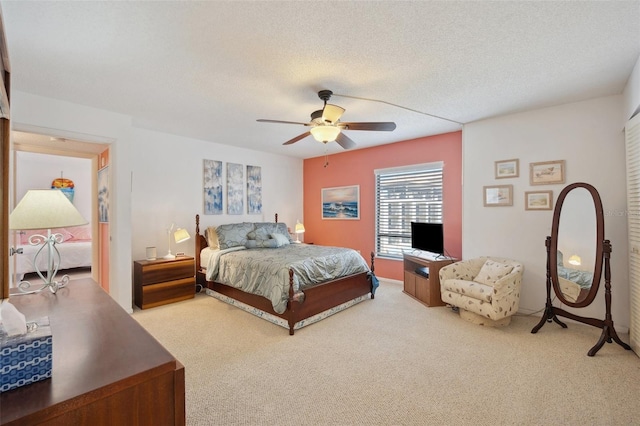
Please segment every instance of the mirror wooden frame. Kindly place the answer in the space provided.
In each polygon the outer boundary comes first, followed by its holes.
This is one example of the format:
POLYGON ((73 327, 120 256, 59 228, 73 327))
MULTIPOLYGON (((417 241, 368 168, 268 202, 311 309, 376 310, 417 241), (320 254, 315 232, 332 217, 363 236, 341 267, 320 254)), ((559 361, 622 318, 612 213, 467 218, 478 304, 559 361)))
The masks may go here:
POLYGON ((554 291, 559 300, 564 304, 571 307, 578 308, 586 307, 592 303, 595 298, 598 291, 601 279, 604 260, 604 214, 601 199, 597 190, 591 185, 584 183, 573 183, 564 188, 559 195, 554 212, 552 225, 549 266, 551 279, 554 291), (596 247, 594 271, 592 280, 592 284, 588 294, 583 300, 577 302, 573 302, 564 297, 564 293, 561 290, 558 275, 558 245, 560 226, 561 212, 566 198, 572 190, 585 188, 592 197, 595 209, 596 229, 596 239, 594 243, 596 247))
POLYGON ((621 341, 615 330, 611 313, 611 278, 610 263, 611 245, 609 240, 604 239, 604 215, 601 199, 597 190, 590 184, 580 182, 569 185, 563 189, 556 202, 552 225, 552 235, 546 237, 545 243, 547 255, 546 274, 546 302, 544 312, 539 323, 532 329, 531 333, 536 334, 546 322, 555 322, 563 328, 567 328, 567 324, 559 320, 559 316, 597 327, 603 330, 599 340, 588 352, 588 356, 594 356, 606 341, 611 344, 613 340, 627 350, 632 349, 629 345, 621 341), (591 195, 594 203, 596 214, 596 255, 592 285, 587 296, 582 300, 574 303, 566 299, 559 286, 557 263, 558 259, 558 235, 561 212, 566 196, 573 190, 578 188, 587 189, 591 195), (604 320, 579 316, 552 305, 551 288, 562 303, 573 308, 584 308, 592 303, 598 291, 603 267, 605 282, 605 307, 606 311, 604 320))

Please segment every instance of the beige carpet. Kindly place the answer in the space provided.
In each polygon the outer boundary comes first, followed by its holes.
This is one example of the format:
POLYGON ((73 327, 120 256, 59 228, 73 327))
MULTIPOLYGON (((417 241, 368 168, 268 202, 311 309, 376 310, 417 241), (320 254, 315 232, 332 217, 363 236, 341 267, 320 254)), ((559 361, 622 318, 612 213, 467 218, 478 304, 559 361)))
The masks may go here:
POLYGON ((374 300, 367 300, 336 315, 297 331, 290 337, 287 330, 203 294, 197 294, 195 299, 134 313, 134 317, 186 366, 186 408, 188 425, 542 425, 625 425, 640 424, 640 358, 616 344, 606 344, 594 358, 585 355, 600 337, 600 329, 570 322, 567 330, 548 323, 535 335, 529 332, 539 318, 516 316, 507 328, 493 329, 467 323, 447 307, 428 308, 403 293, 400 285, 383 281, 374 300))

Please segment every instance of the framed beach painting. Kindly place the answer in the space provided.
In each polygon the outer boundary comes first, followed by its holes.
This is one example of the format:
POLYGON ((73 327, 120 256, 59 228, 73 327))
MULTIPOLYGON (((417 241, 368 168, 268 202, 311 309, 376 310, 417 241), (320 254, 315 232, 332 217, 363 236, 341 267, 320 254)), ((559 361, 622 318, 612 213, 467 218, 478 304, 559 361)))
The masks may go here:
POLYGON ((513 206, 513 185, 495 185, 493 186, 484 186, 483 189, 484 207, 498 206, 513 206))
POLYGON ((321 189, 322 219, 360 220, 360 214, 359 185, 328 188, 321 189))
POLYGON ((533 185, 561 184, 565 182, 565 160, 558 160, 556 161, 551 161, 534 163, 530 163, 530 184, 533 185))
POLYGON ((552 210, 552 202, 553 198, 552 191, 525 191, 525 210, 552 210))
POLYGON ((495 179, 508 178, 513 178, 519 176, 519 159, 511 159, 509 160, 495 161, 495 179))

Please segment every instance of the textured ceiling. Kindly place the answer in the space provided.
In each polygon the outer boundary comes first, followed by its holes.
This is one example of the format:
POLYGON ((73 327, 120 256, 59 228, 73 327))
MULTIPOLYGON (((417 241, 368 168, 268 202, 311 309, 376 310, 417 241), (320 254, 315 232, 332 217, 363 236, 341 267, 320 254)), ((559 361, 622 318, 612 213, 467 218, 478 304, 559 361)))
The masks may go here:
POLYGON ((308 122, 310 113, 322 107, 317 91, 325 88, 349 97, 334 96, 331 102, 346 108, 342 121, 395 121, 398 127, 394 132, 346 131, 360 148, 458 130, 461 125, 422 114, 429 114, 464 123, 509 113, 621 93, 640 53, 640 1, 602 1, 490 2, 486 1, 336 2, 215 1, 203 2, 33 2, 1 1, 12 69, 12 89, 131 115, 136 126, 245 148, 305 158, 343 151, 335 142, 325 146, 309 137, 287 147, 282 143, 309 129, 303 126, 255 122, 258 118, 308 122))

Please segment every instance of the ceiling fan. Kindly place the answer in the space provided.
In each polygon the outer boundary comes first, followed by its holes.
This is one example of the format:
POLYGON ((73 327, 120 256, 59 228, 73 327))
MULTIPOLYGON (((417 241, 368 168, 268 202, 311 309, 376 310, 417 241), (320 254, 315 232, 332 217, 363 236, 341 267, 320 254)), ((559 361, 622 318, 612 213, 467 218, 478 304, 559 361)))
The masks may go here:
POLYGON ((389 131, 393 131, 396 127, 395 122, 341 122, 340 119, 345 109, 339 106, 327 103, 333 94, 331 90, 322 90, 318 92, 319 98, 324 101, 323 109, 315 111, 311 114, 311 121, 307 123, 276 120, 262 119, 256 120, 260 122, 294 124, 306 126, 312 129, 287 141, 282 145, 289 145, 299 141, 308 136, 312 135, 317 141, 325 143, 335 141, 346 150, 355 147, 356 143, 341 131, 346 130, 389 131))

